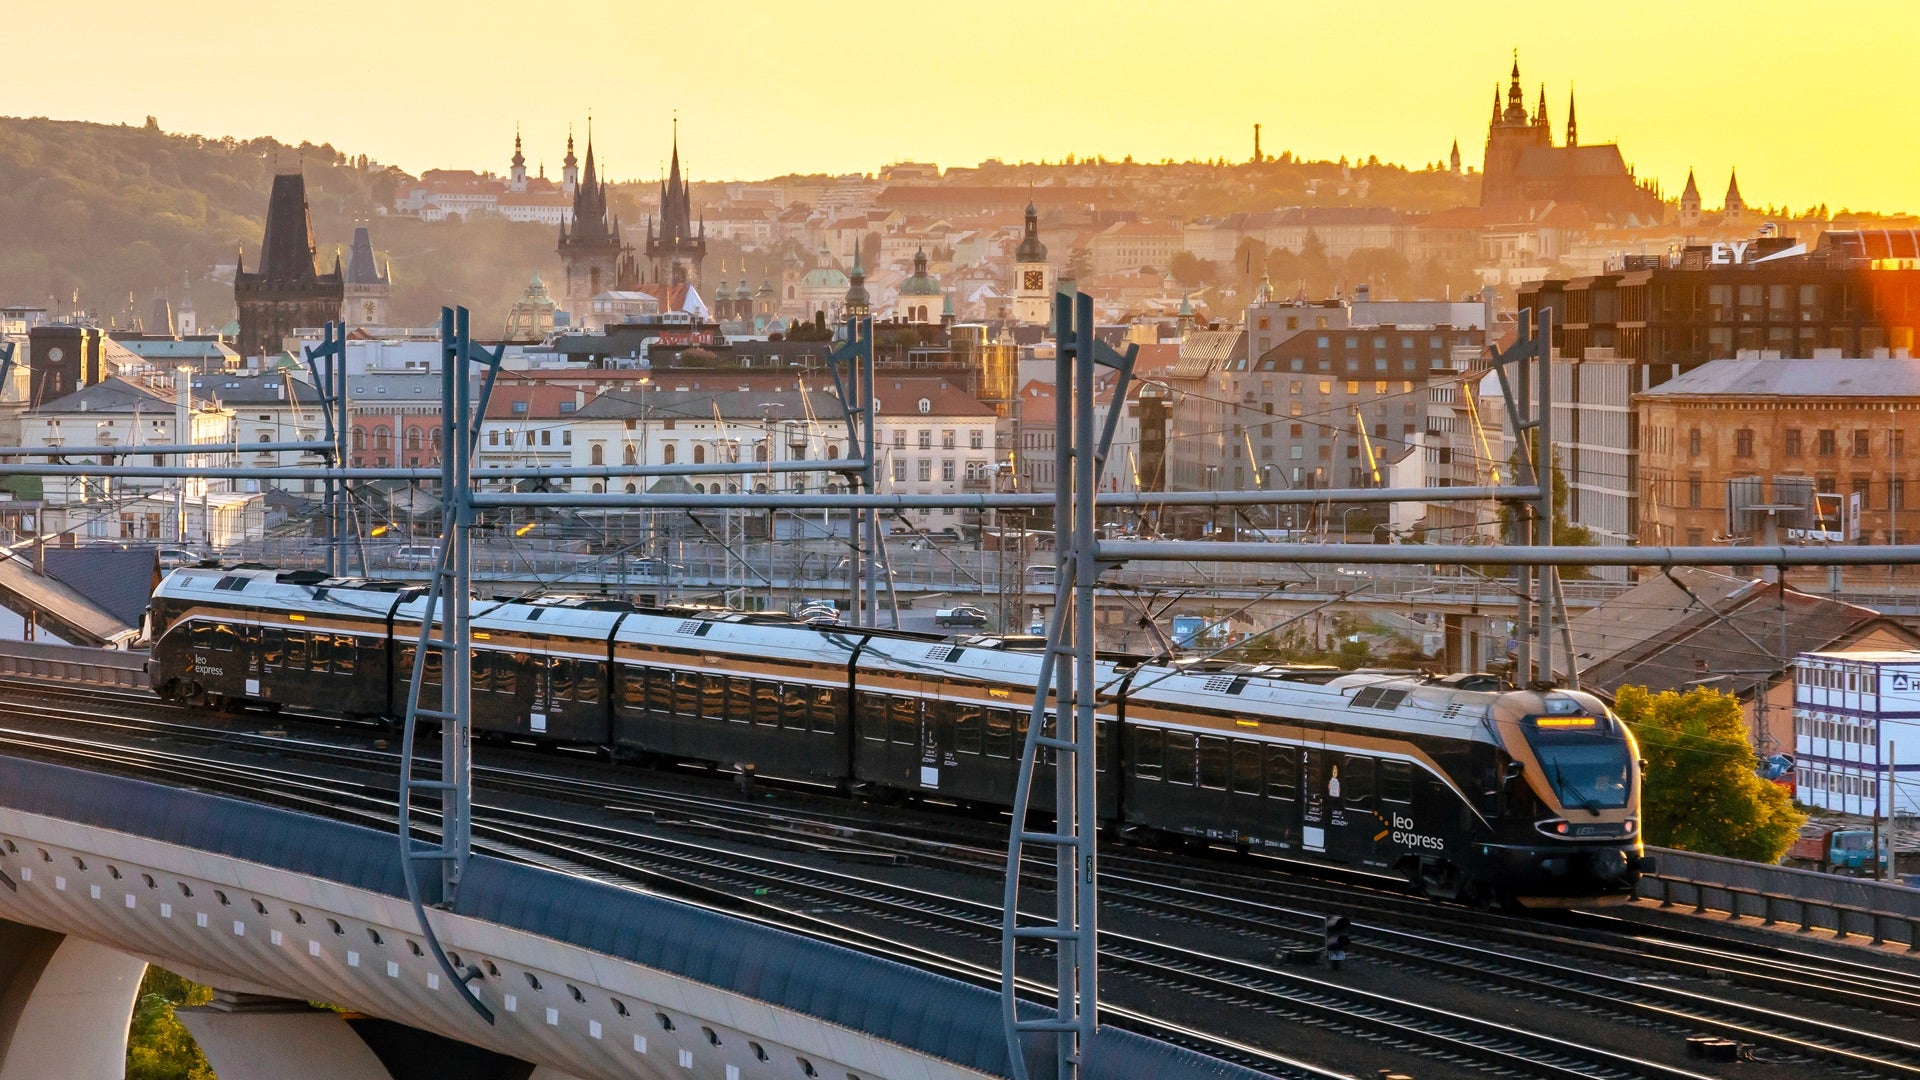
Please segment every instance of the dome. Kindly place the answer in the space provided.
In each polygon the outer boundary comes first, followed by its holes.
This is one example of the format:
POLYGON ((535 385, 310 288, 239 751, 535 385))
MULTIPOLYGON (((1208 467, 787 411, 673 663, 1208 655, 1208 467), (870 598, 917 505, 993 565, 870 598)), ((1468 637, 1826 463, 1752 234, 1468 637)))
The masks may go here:
POLYGON ((914 260, 914 272, 900 287, 900 296, 936 296, 942 294, 938 281, 927 272, 927 258, 923 248, 916 252, 914 260))

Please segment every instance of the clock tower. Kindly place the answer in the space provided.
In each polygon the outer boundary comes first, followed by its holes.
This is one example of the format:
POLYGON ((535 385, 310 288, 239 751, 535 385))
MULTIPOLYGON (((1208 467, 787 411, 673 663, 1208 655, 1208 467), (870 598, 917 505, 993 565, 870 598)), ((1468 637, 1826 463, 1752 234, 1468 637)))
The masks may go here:
POLYGON ((1018 323, 1047 325, 1051 317, 1054 281, 1054 274, 1047 262, 1047 248, 1039 239, 1037 232, 1037 209, 1030 201, 1025 212, 1025 233, 1016 250, 1014 262, 1014 318, 1018 323))

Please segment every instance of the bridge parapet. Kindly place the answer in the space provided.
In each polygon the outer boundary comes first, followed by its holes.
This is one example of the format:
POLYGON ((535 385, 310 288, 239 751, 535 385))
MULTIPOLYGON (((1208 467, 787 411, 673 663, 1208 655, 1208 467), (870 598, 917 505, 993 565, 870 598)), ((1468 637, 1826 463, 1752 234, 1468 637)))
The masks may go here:
MULTIPOLYGON (((496 1014, 491 1027, 469 1010, 418 939, 403 893, 392 836, 314 816, 22 759, 0 757, 0 914, 156 961, 223 989, 332 1002, 582 1078, 815 1076, 944 1080, 1005 1075, 1008 1069, 995 992, 614 885, 483 856, 474 859, 454 910, 433 912, 439 937, 461 963, 481 969, 475 988, 496 1014)), ((1109 1027, 1097 1039, 1088 1076, 1170 1075, 1236 1078, 1254 1073, 1109 1027)), ((1030 1053, 1034 1075, 1044 1075, 1048 1055, 1030 1053)))

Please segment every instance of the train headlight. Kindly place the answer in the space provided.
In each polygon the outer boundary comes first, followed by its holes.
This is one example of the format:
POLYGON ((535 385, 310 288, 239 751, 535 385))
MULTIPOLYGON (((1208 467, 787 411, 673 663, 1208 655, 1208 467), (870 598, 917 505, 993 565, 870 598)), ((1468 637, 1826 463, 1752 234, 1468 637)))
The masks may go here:
POLYGON ((1632 818, 1626 818, 1623 824, 1623 834, 1629 836, 1635 833, 1637 826, 1637 821, 1632 818))

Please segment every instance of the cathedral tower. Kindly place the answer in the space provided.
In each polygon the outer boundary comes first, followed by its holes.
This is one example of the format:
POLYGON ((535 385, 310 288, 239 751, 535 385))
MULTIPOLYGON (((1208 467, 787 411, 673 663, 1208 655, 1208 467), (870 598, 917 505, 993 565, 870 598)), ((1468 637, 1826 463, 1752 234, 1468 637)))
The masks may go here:
MULTIPOLYGON (((589 311, 593 295, 615 288, 617 267, 622 250, 617 221, 609 216, 606 190, 598 177, 590 131, 587 145, 584 174, 574 193, 571 224, 560 225, 558 249, 565 275, 562 302, 578 326, 589 311)), ((566 169, 571 176, 573 157, 570 135, 566 169)))
POLYGON ((649 224, 645 253, 650 260, 653 281, 681 284, 689 280, 687 265, 691 264, 691 280, 698 282, 706 250, 703 221, 696 229, 690 205, 690 190, 682 178, 677 145, 677 120, 674 129, 670 174, 661 186, 659 220, 649 224))

